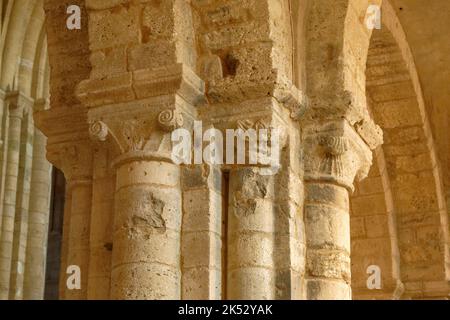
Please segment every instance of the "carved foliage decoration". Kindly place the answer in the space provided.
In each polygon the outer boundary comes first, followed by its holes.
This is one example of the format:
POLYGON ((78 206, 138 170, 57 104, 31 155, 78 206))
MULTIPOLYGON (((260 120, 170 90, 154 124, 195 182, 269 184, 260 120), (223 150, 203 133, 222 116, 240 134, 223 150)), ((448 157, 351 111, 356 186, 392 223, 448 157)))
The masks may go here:
POLYGON ((305 136, 304 141, 305 151, 304 155, 305 167, 305 179, 312 181, 317 181, 332 182, 345 187, 350 191, 354 191, 354 185, 355 179, 358 181, 366 177, 372 163, 372 152, 367 145, 355 131, 347 121, 340 122, 331 122, 324 125, 322 130, 310 129, 305 136))
POLYGON ((336 177, 344 177, 344 170, 343 155, 348 151, 349 145, 348 139, 344 137, 334 136, 325 136, 319 138, 319 144, 323 149, 324 155, 321 160, 320 165, 320 172, 324 174, 330 175, 336 177))
POLYGON ((181 112, 177 110, 169 109, 170 110, 165 110, 160 113, 158 117, 158 122, 163 131, 170 132, 182 127, 184 123, 184 119, 182 114, 181 112))
POLYGON ((122 127, 121 135, 122 135, 121 140, 125 142, 126 147, 126 151, 136 151, 145 149, 144 148, 145 143, 149 138, 150 133, 148 129, 145 121, 141 120, 134 119, 130 119, 125 121, 122 127))
POLYGON ((257 131, 263 129, 267 129, 270 127, 269 126, 263 119, 262 119, 255 120, 238 120, 237 123, 237 128, 245 131, 251 129, 253 129, 257 131))
POLYGON ((145 151, 157 151, 161 148, 162 144, 166 144, 167 137, 166 133, 169 133, 182 126, 184 122, 182 114, 177 110, 165 110, 159 113, 156 123, 150 118, 141 118, 135 117, 125 120, 118 117, 103 121, 100 120, 91 122, 89 131, 91 139, 95 141, 104 142, 111 138, 112 147, 116 149, 116 153, 120 154, 124 154, 128 152, 145 151))

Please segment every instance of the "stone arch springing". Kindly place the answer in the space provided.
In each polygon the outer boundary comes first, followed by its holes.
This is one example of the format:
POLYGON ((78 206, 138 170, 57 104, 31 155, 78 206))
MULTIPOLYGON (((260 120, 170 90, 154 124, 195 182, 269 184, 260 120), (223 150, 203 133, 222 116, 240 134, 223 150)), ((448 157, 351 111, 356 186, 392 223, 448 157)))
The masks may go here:
POLYGON ((312 1, 308 6, 307 39, 306 59, 307 63, 307 91, 310 102, 310 111, 307 115, 306 121, 313 119, 333 119, 341 117, 345 117, 352 125, 363 120, 370 122, 366 106, 365 91, 365 70, 367 54, 372 31, 366 27, 365 20, 368 7, 372 4, 380 5, 382 1, 359 1, 355 0, 335 1, 332 6, 327 0, 312 1))

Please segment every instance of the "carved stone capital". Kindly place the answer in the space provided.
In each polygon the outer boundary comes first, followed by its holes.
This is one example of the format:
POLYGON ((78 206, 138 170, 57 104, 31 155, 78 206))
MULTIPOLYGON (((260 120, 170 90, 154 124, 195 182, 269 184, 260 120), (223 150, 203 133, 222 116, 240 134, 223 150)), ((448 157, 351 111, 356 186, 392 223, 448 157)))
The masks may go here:
POLYGON ((172 131, 183 126, 184 122, 183 112, 177 107, 176 102, 172 105, 165 103, 163 98, 154 98, 147 100, 139 101, 117 105, 106 106, 102 108, 91 109, 89 115, 89 137, 96 143, 105 146, 110 149, 112 155, 115 159, 114 166, 124 161, 129 161, 135 159, 141 159, 165 161, 171 162, 172 143, 171 138, 172 131))
POLYGON ((40 129, 47 138, 47 158, 52 164, 63 172, 69 183, 79 183, 92 181, 92 161, 93 147, 88 135, 88 130, 86 109, 79 105, 78 106, 53 108, 45 110, 44 106, 46 102, 37 100, 36 104, 40 102, 41 106, 35 106, 36 110, 34 114, 35 125, 40 129))
POLYGON ((305 179, 308 181, 329 182, 341 185, 352 191, 354 190, 354 183, 355 179, 358 181, 366 177, 372 164, 372 151, 348 122, 342 119, 341 121, 331 122, 317 128, 315 127, 306 128, 304 135, 304 147, 305 179))

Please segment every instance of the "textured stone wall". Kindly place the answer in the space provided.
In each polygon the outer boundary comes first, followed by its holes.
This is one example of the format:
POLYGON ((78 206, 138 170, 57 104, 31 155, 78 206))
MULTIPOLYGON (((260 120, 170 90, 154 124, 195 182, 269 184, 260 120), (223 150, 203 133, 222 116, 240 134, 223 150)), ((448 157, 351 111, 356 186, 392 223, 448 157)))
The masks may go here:
POLYGON ((399 299, 403 293, 404 287, 401 281, 398 236, 396 228, 396 211, 389 179, 383 150, 379 148, 376 152, 376 160, 369 173, 368 178, 358 183, 355 193, 351 197, 351 238, 352 242, 351 253, 352 275, 352 290, 354 299, 368 299, 372 298, 385 299, 399 299), (379 291, 370 290, 367 285, 368 273, 369 266, 378 266, 382 272, 381 277, 382 286, 379 291))

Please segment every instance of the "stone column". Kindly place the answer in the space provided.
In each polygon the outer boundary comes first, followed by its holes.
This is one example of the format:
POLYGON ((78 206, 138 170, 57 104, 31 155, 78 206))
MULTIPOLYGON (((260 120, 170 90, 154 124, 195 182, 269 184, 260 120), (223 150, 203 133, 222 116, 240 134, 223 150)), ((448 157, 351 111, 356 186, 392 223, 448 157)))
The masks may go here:
POLYGON ((179 186, 179 167, 166 161, 151 160, 143 161, 135 161, 130 159, 118 166, 115 207, 115 220, 112 269, 112 285, 111 298, 116 299, 180 299, 180 235, 181 213, 181 196, 179 186))
POLYGON ((78 140, 72 139, 65 143, 57 144, 49 143, 47 157, 52 163, 64 173, 66 180, 66 191, 64 212, 63 235, 61 254, 60 287, 60 298, 70 300, 85 300, 87 297, 87 289, 89 266, 89 245, 90 223, 92 196, 92 149, 90 139, 84 140, 81 135, 78 140), (67 280, 70 275, 66 274, 68 266, 76 266, 80 268, 81 274, 81 289, 72 289, 67 288, 67 280))
MULTIPOLYGON (((291 7, 288 1, 261 0, 253 2, 232 2, 216 3, 212 1, 196 1, 195 6, 197 23, 202 26, 198 30, 199 59, 207 86, 208 105, 201 109, 199 114, 204 122, 213 122, 214 127, 223 130, 235 128, 231 122, 238 120, 246 127, 252 120, 261 117, 277 118, 281 120, 280 126, 288 131, 298 131, 297 122, 304 112, 306 105, 306 97, 293 82, 295 65, 292 41, 295 37, 290 23, 291 7)), ((257 166, 251 166, 230 169, 230 197, 228 204, 227 293, 227 299, 271 299, 289 296, 299 297, 301 289, 290 284, 302 276, 302 248, 297 251, 290 248, 295 237, 289 238, 289 227, 294 227, 296 204, 286 198, 274 197, 274 189, 279 189, 274 178, 261 175, 257 166), (276 219, 283 214, 282 219, 276 219)))
MULTIPOLYGON (((89 140, 83 140, 62 146, 60 153, 62 157, 61 167, 66 177, 67 188, 70 192, 70 224, 68 230, 67 243, 67 257, 66 266, 74 265, 79 267, 81 271, 81 290, 65 290, 65 299, 72 300, 85 300, 87 297, 89 262, 89 252, 90 222, 92 202, 92 151, 89 140)), ((60 279, 65 284, 68 275, 60 279)))
MULTIPOLYGON (((228 204, 224 211, 227 215, 225 246, 226 250, 226 282, 222 285, 226 286, 226 299, 254 299, 258 300, 284 298, 288 296, 298 298, 302 296, 300 280, 303 276, 303 260, 304 245, 300 234, 290 236, 290 232, 302 232, 303 226, 297 205, 301 200, 301 192, 292 197, 291 191, 281 195, 279 190, 287 186, 276 185, 283 177, 291 181, 300 180, 298 152, 294 157, 292 151, 296 150, 289 141, 296 136, 292 133, 297 129, 293 123, 292 114, 286 105, 269 98, 220 105, 220 114, 217 106, 200 107, 200 117, 206 121, 205 127, 212 126, 226 135, 227 152, 225 170, 229 172, 229 191, 228 204), (277 163, 272 163, 273 169, 269 169, 270 164, 255 160, 249 153, 250 145, 254 147, 256 143, 260 152, 263 144, 261 137, 265 130, 269 137, 276 137, 274 129, 278 129, 278 138, 277 145, 267 146, 270 154, 277 148, 277 163), (228 148, 233 147, 230 140, 236 137, 234 147, 236 151, 245 152, 245 156, 237 162, 236 152, 232 160, 228 148), (251 110, 242 118, 242 110, 251 110), (233 136, 229 135, 231 128, 233 136), (241 130, 239 136, 236 130, 241 130), (241 149, 245 144, 245 150, 241 149), (292 149, 288 148, 288 143, 292 149)), ((294 105, 298 97, 286 92, 294 105)))
POLYGON ((320 127, 305 129, 305 144, 305 217, 307 244, 306 274, 307 280, 307 300, 351 299, 350 239, 349 192, 353 191, 354 178, 361 179, 367 176, 372 160, 372 154, 370 149, 364 141, 346 121, 328 123, 320 127))
POLYGON ((61 242, 61 259, 59 277, 59 300, 66 300, 66 293, 68 290, 65 279, 66 279, 66 272, 68 265, 68 248, 70 229, 70 222, 72 202, 70 185, 66 183, 65 190, 64 204, 63 225, 63 230, 61 242))
POLYGON ((161 106, 166 105, 176 97, 171 97, 151 99, 144 104, 132 104, 133 108, 128 110, 130 118, 125 119, 117 114, 103 113, 103 121, 93 121, 90 132, 93 139, 111 142, 110 146, 116 149, 118 155, 115 160, 116 180, 111 275, 111 299, 146 299, 150 300, 173 299, 181 299, 181 273, 180 256, 181 218, 182 206, 180 182, 180 166, 173 163, 171 156, 171 131, 183 124, 183 118, 178 109, 165 109, 155 116, 154 109, 158 110, 157 101, 164 101, 161 106), (153 104, 152 108, 145 107, 153 104))
POLYGON ((257 300, 275 299, 274 241, 274 208, 273 204, 274 190, 274 177, 261 175, 259 167, 248 167, 239 169, 235 169, 230 172, 230 191, 228 225, 228 263, 227 298, 233 300, 244 300, 248 299, 257 300))
POLYGON ((6 160, 7 151, 8 129, 8 118, 6 110, 7 110, 7 104, 5 99, 6 97, 6 92, 0 89, 0 237, 1 235, 2 226, 3 206, 5 180, 6 160))
POLYGON ((26 256, 26 250, 28 230, 29 208, 32 160, 33 152, 33 144, 34 132, 32 118, 32 108, 27 108, 25 116, 22 124, 19 163, 19 170, 17 192, 16 208, 14 234, 12 258, 11 276, 10 285, 10 299, 23 300, 23 287, 26 256))
POLYGON ((181 209, 180 166, 173 163, 171 156, 171 132, 180 125, 182 114, 193 120, 195 111, 192 107, 201 102, 204 94, 204 83, 194 72, 198 70, 195 38, 191 4, 187 1, 173 0, 155 2, 126 0, 118 2, 101 2, 91 1, 86 6, 89 17, 89 40, 92 68, 89 78, 79 83, 76 93, 78 98, 88 110, 88 115, 91 126, 90 134, 95 140, 105 141, 114 158, 113 165, 116 176, 114 207, 114 223, 112 235, 111 288, 110 298, 115 299, 179 299, 181 295, 180 235, 181 227, 181 209), (118 26, 127 25, 126 30, 118 26))
POLYGON ((7 162, 5 176, 5 190, 3 202, 3 207, 2 226, 0 242, 0 299, 9 299, 9 294, 11 267, 11 262, 13 246, 14 226, 16 206, 18 177, 19 171, 20 144, 22 121, 24 113, 24 105, 21 100, 22 96, 17 92, 7 94, 7 106, 9 110, 9 122, 7 162))
POLYGON ((224 269, 222 245, 223 233, 223 207, 222 173, 219 166, 205 165, 186 166, 182 168, 183 212, 181 255, 182 265, 182 300, 196 300, 200 299, 213 300, 221 300, 224 292, 222 284, 224 269))
POLYGON ((65 174, 66 182, 66 191, 64 213, 63 234, 61 254, 60 287, 60 298, 70 300, 85 300, 87 295, 89 264, 89 245, 90 225, 92 194, 92 150, 90 140, 85 140, 81 138, 78 141, 74 140, 60 144, 48 144, 48 159, 65 174), (67 288, 67 280, 70 275, 66 274, 68 266, 76 266, 80 268, 81 274, 81 289, 72 289, 67 288))
POLYGON ((61 248, 60 293, 60 299, 83 300, 87 298, 89 263, 90 224, 92 204, 92 193, 93 153, 92 144, 88 134, 88 124, 86 111, 83 107, 79 106, 51 108, 34 113, 35 122, 39 128, 48 137, 47 146, 47 159, 64 173, 66 180, 66 188, 63 229, 63 236, 61 248), (69 290, 66 285, 68 277, 66 273, 67 267, 72 265, 81 268, 81 290, 69 290))
POLYGON ((29 208, 28 235, 27 239, 24 286, 24 299, 29 300, 41 300, 44 296, 46 265, 47 243, 51 189, 51 176, 52 168, 45 157, 45 147, 47 139, 39 130, 35 128, 33 148, 33 162, 31 176, 31 186, 29 208))

